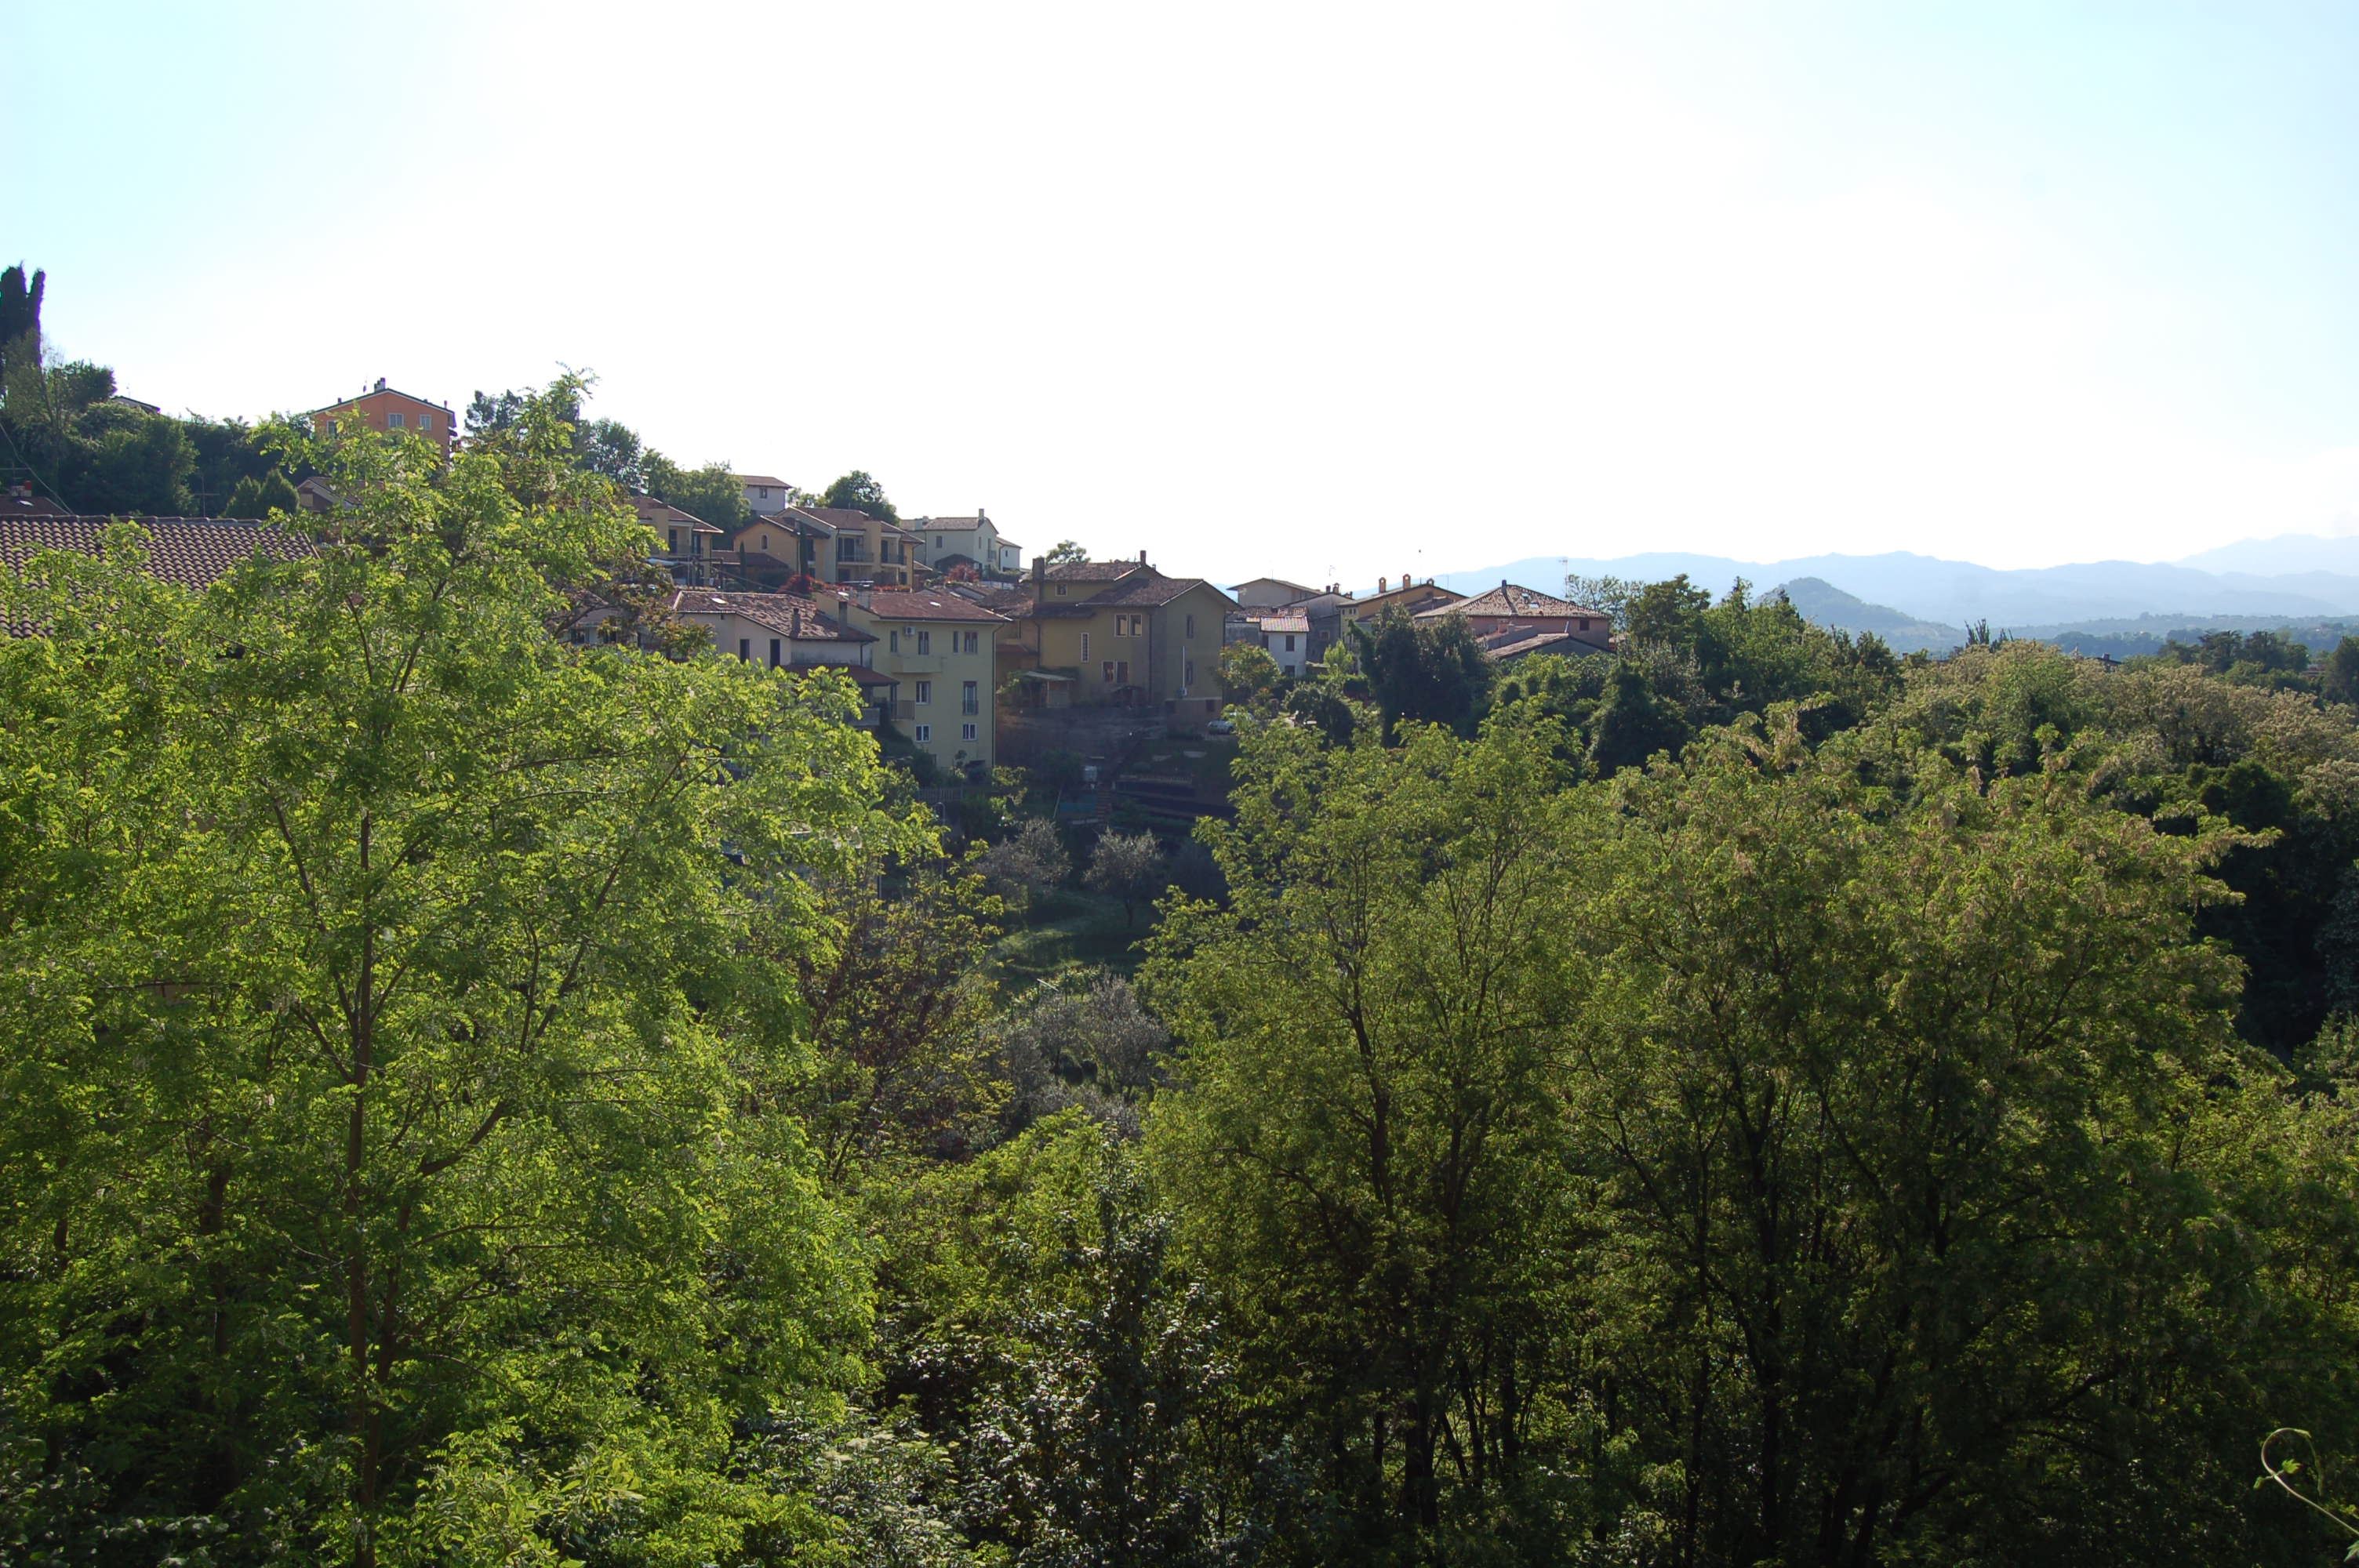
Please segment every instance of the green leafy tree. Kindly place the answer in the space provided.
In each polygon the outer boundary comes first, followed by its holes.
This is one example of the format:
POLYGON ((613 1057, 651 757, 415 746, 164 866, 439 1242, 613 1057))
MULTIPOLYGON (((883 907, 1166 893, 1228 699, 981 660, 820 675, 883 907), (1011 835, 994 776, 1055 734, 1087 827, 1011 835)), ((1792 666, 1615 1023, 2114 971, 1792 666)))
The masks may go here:
POLYGON ((687 470, 650 449, 642 463, 647 492, 731 534, 753 521, 753 515, 739 482, 726 462, 711 463, 687 470))
POLYGON ((840 477, 828 487, 821 501, 825 507, 853 510, 885 522, 898 522, 897 514, 879 481, 864 470, 854 470, 840 477))
POLYGON ((1285 678, 1277 660, 1258 642, 1240 642, 1224 644, 1218 658, 1218 674, 1225 702, 1266 718, 1274 712, 1285 678))
POLYGON ((2345 636, 2340 640, 2324 661, 2320 676, 2320 692, 2328 701, 2347 704, 2359 702, 2359 638, 2345 636))
POLYGON ((1288 1447, 1321 1498, 1288 1561, 1455 1561, 1488 1534, 1508 1559, 1553 1560, 1571 1548, 1537 1509, 1530 1531, 1495 1511, 1506 1498, 1546 1483, 1527 1435, 1571 1419, 1530 1381, 1560 1334, 1547 1298, 1571 1259, 1550 1255, 1564 1241, 1556 1078, 1571 992, 1550 948, 1567 891, 1559 772, 1546 737, 1503 724, 1469 747, 1437 727, 1411 727, 1391 750, 1368 736, 1332 748, 1308 731, 1273 725, 1250 739, 1239 762, 1235 823, 1203 826, 1232 892, 1228 907, 1187 903, 1166 915, 1147 972, 1150 1000, 1187 1044, 1179 1088, 1162 1098, 1147 1131, 1158 1177, 1178 1204, 1184 1253, 1217 1292, 1241 1371, 1266 1423, 1258 1441, 1288 1447))
POLYGON ((1082 881, 1086 888, 1118 899, 1123 904, 1126 925, 1134 923, 1136 904, 1153 902, 1169 883, 1169 861, 1150 832, 1129 835, 1109 830, 1100 835, 1082 881))
POLYGON ((231 491, 218 514, 236 518, 263 518, 277 513, 291 514, 299 510, 299 501, 296 489, 281 472, 273 471, 259 481, 251 477, 241 479, 231 491))
POLYGON ((1637 1451, 1671 1558, 1724 1562, 2062 1561, 2116 1554, 2198 1562, 2253 1560, 2220 1435, 2256 1413, 2248 1382, 2281 1347, 2258 1327, 2223 1362, 2213 1295, 2250 1266, 2195 1240, 2231 1206, 2205 1167, 2231 1136, 2216 1087, 2256 1080, 2228 1028, 2236 973, 2218 949, 2189 941, 2190 909, 2218 894, 2207 873, 2225 834, 2164 835, 2101 804, 2064 762, 1997 783, 1923 757, 1904 796, 1864 781, 1879 741, 1810 755, 1790 726, 1781 733, 1713 737, 1676 771, 1631 781, 1583 840, 1598 856, 1576 872, 1582 1006, 1567 1087, 1579 1172, 1602 1239, 1590 1354, 1644 1433, 1637 1451))
POLYGON ((826 1412, 855 1374, 862 1287, 794 1117, 771 1114, 810 1062, 776 956, 830 941, 812 888, 910 836, 871 807, 882 783, 848 683, 562 643, 545 635, 550 601, 636 530, 603 484, 573 466, 558 388, 509 433, 442 465, 416 443, 359 438, 316 455, 354 510, 345 543, 297 564, 251 564, 200 600, 145 578, 129 532, 106 562, 49 557, 0 591, 49 635, 0 643, 0 823, 14 871, 0 898, 0 1069, 11 1105, 0 1182, 9 1268, 0 1282, 1 1432, 38 1435, 40 1485, 0 1487, 0 1527, 18 1541, 110 1541, 135 1559, 199 1538, 215 1561, 450 1562, 454 1552, 594 1563, 709 1560, 825 1533, 810 1503, 764 1483, 735 1456, 748 1422, 777 1407, 826 1412))
POLYGON ((1353 656, 1388 736, 1403 722, 1443 724, 1462 735, 1471 735, 1490 708, 1495 675, 1483 649, 1463 618, 1452 615, 1434 621, 1413 620, 1396 604, 1372 627, 1361 622, 1350 624, 1353 656))
POLYGON ((1018 901, 1053 890, 1065 882, 1071 873, 1071 857, 1054 823, 1044 817, 1027 817, 1002 842, 992 846, 981 857, 976 866, 1003 898, 1018 901))
POLYGON ((1071 539, 1060 541, 1048 551, 1044 558, 1046 565, 1051 568, 1063 565, 1087 563, 1091 558, 1086 549, 1071 539))
POLYGON ((0 397, 5 397, 8 383, 7 373, 11 365, 27 364, 38 368, 41 353, 40 312, 46 284, 46 273, 36 268, 29 276, 21 262, 0 270, 0 397))
POLYGON ((276 456, 263 449, 260 432, 245 421, 234 418, 219 420, 192 416, 179 422, 191 450, 192 468, 188 482, 193 502, 203 514, 211 516, 259 515, 233 510, 228 500, 243 481, 250 480, 259 486, 277 475, 288 479, 290 494, 295 476, 285 475, 276 456))
POLYGON ((1150 1563, 1189 1565, 1252 1561, 1257 1539, 1248 1477, 1226 1427, 1228 1370, 1207 1305, 1172 1258, 1170 1215, 1156 1204, 1133 1142, 1071 1111, 1049 1119, 969 1164, 934 1169, 877 1199, 874 1224, 885 1243, 879 1332, 885 1397, 907 1401, 938 1441, 958 1454, 970 1537, 1002 1561, 1028 1565, 1150 1563))
POLYGON ((998 933, 1003 906, 977 872, 930 860, 905 869, 865 864, 824 889, 824 904, 838 936, 827 948, 793 952, 803 1009, 818 1052, 818 1069, 796 1097, 831 1184, 895 1168, 901 1156, 962 1154, 981 1141, 998 1113, 1004 1090, 981 1027, 992 1012, 992 990, 979 961, 998 933), (900 886, 887 896, 882 872, 898 870, 900 886))

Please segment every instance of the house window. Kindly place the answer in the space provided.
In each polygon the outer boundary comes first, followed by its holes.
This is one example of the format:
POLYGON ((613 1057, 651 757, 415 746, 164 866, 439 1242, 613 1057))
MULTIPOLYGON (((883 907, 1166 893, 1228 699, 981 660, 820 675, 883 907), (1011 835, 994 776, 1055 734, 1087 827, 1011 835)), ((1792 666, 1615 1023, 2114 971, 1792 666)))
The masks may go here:
POLYGON ((931 728, 929 724, 919 724, 914 727, 914 736, 917 742, 923 743, 930 742, 931 738, 931 728))
POLYGON ((388 425, 390 428, 398 429, 405 427, 406 418, 404 413, 396 411, 388 414, 388 425))
POLYGON ((760 542, 759 548, 766 553, 770 547, 768 535, 764 532, 760 536, 760 542))
POLYGON ((1125 660, 1117 662, 1117 684, 1126 686, 1130 684, 1129 668, 1128 661, 1125 660))
POLYGON ((777 667, 781 662, 781 639, 772 637, 769 641, 768 651, 768 663, 770 667, 777 667))
POLYGON ((1183 660, 1183 695, 1185 689, 1193 687, 1195 680, 1192 659, 1183 660))
POLYGON ((1286 634, 1284 647, 1286 652, 1291 653, 1296 651, 1296 639, 1295 634, 1286 634))
POLYGON ((1059 584, 1056 588, 1057 596, 1061 597, 1066 596, 1066 586, 1062 584, 1059 584))
POLYGON ((888 631, 888 653, 897 654, 899 650, 899 631, 888 631))
POLYGON ((929 705, 930 701, 930 680, 920 680, 914 683, 914 704, 919 705, 929 705))
POLYGON ((767 499, 769 496, 769 487, 766 486, 757 487, 758 491, 758 497, 762 499, 767 499))
POLYGON ((946 548, 946 540, 940 536, 937 536, 936 543, 937 550, 946 548))
POLYGON ((971 631, 964 633, 963 652, 973 654, 979 653, 979 633, 971 631))
POLYGON ((1090 641, 1090 633, 1085 632, 1081 633, 1080 645, 1080 660, 1085 664, 1091 657, 1090 641))
POLYGON ((962 727, 961 740, 967 741, 975 741, 978 737, 978 726, 973 723, 963 723, 962 727))
POLYGON ((1112 685, 1114 680, 1114 662, 1111 660, 1103 661, 1102 668, 1102 680, 1103 684, 1112 685))
POLYGON ((1185 636, 1191 641, 1197 635, 1196 620, 1191 613, 1185 617, 1185 636))
POLYGON ((750 662, 750 638, 740 638, 738 643, 738 654, 741 660, 750 662))
POLYGON ((669 553, 675 555, 679 554, 679 530, 675 527, 668 530, 669 544, 668 547, 669 553))
POLYGON ((917 632, 917 653, 921 655, 929 654, 930 631, 922 629, 917 632))
POLYGON ((972 715, 979 712, 978 683, 973 680, 962 682, 961 709, 962 713, 972 715))

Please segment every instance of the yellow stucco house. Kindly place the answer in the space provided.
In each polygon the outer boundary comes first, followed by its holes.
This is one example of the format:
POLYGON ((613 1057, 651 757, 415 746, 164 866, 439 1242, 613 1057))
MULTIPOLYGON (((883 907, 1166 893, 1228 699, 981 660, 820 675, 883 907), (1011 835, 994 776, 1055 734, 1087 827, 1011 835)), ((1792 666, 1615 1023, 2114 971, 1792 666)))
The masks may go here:
POLYGON ((829 606, 848 624, 875 640, 869 645, 874 666, 897 680, 898 728, 947 773, 976 773, 991 765, 997 752, 995 716, 998 640, 1010 630, 1006 617, 943 590, 830 589, 829 606))
POLYGON ((1019 619, 1022 642, 1038 671, 1067 679, 1071 701, 1080 706, 1128 705, 1158 707, 1174 719, 1201 719, 1218 713, 1222 702, 1216 667, 1227 616, 1238 607, 1227 594, 1203 579, 1166 577, 1144 561, 1087 562, 1048 568, 1036 560, 1028 609, 1019 619))

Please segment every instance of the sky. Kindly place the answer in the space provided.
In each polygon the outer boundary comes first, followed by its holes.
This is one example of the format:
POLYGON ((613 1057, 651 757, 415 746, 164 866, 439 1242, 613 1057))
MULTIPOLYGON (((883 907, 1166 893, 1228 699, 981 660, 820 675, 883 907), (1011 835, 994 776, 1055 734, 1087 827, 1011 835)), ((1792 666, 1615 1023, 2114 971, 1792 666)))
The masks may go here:
POLYGON ((1523 557, 1687 550, 1750 559, 1904 549, 2008 568, 2102 558, 2170 559, 2237 538, 2359 528, 2359 5, 2130 3, 1430 5, 511 5, 408 7, 76 2, 1 5, 0 257, 48 270, 47 333, 62 353, 112 364, 128 395, 217 416, 317 407, 375 380, 445 403, 582 368, 598 377, 592 407, 685 463, 719 460, 816 489, 853 467, 874 472, 906 514, 988 513, 1030 552, 1061 540, 1228 583, 1266 573, 1315 583, 1469 569, 1523 557))

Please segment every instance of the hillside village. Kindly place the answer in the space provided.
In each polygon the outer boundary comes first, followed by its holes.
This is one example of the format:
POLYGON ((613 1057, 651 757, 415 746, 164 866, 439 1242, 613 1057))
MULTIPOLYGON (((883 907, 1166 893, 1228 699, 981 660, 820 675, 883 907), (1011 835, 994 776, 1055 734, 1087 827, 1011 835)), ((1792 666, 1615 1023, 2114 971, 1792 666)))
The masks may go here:
MULTIPOLYGON (((1419 625, 1462 622, 1488 661, 1505 670, 1537 654, 1579 654, 1611 651, 1611 613, 1512 582, 1469 595, 1423 580, 1379 577, 1373 592, 1256 576, 1226 584, 1164 573, 1147 557, 1088 560, 1074 546, 1032 553, 989 514, 901 517, 888 507, 836 506, 770 472, 732 472, 744 516, 718 523, 650 494, 616 488, 646 530, 665 618, 700 630, 710 653, 773 667, 839 670, 859 687, 862 724, 917 763, 927 784, 984 781, 995 765, 1067 751, 1085 756, 1110 787, 1127 737, 1160 730, 1201 733, 1229 700, 1220 676, 1223 650, 1243 643, 1262 649, 1287 681, 1310 676, 1355 624, 1369 627, 1396 613, 1419 625)), ((303 552, 311 535, 332 530, 343 502, 316 473, 291 484, 292 515, 142 516, 154 573, 190 588, 204 588, 246 554, 303 552)), ((451 406, 392 387, 381 377, 364 393, 315 408, 306 416, 316 435, 331 440, 358 429, 425 440, 446 461, 469 438, 451 406)), ((19 564, 42 548, 95 551, 110 519, 79 514, 19 480, 0 505, 0 563, 19 564)), ((586 614, 569 632, 580 643, 618 634, 607 609, 586 614)))

